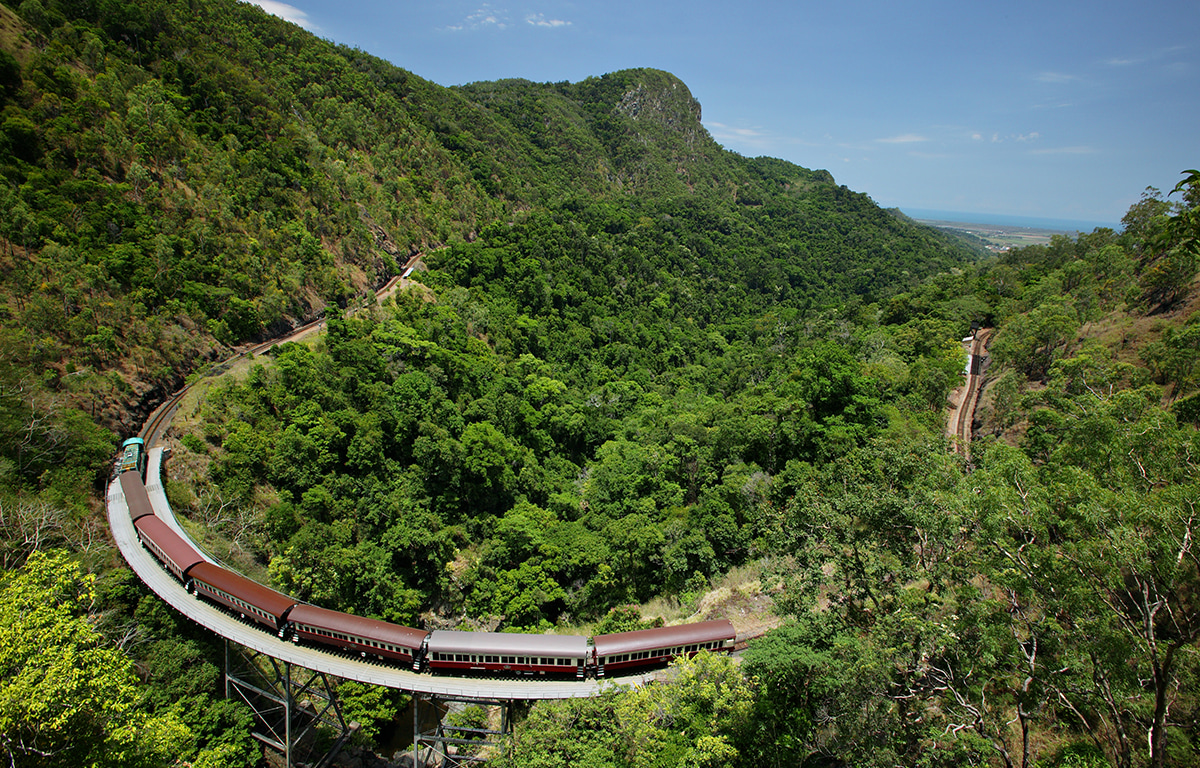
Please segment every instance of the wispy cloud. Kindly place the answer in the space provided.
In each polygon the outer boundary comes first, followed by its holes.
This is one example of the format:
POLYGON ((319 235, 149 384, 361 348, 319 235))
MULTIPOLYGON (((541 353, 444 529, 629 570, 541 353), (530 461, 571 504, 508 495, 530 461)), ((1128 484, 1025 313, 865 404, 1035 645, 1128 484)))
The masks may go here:
POLYGON ((745 128, 739 128, 716 122, 706 122, 705 125, 714 136, 733 137, 744 139, 750 139, 764 137, 767 135, 763 132, 755 129, 745 128))
MULTIPOLYGON (((1004 143, 1009 142, 1028 143, 1036 141, 1040 138, 1040 133, 1035 131, 1025 134, 1010 134, 1002 135, 998 133, 993 133, 991 140, 992 143, 1004 143)), ((973 138, 980 138, 977 133, 973 138)))
POLYGON ((749 152, 779 156, 788 147, 809 147, 830 146, 833 137, 825 136, 826 142, 815 142, 800 136, 778 134, 758 127, 738 127, 707 120, 702 123, 714 140, 738 152, 749 152))
POLYGON ((1039 82, 1054 84, 1065 84, 1080 81, 1078 76, 1065 73, 1046 71, 1037 74, 1034 79, 1039 82))
POLYGON ((509 28, 510 24, 506 10, 493 8, 490 4, 485 3, 479 8, 467 16, 461 23, 445 27, 449 31, 477 30, 486 28, 503 29, 509 28))
POLYGON ((876 143, 895 144, 904 144, 924 142, 929 141, 926 137, 916 134, 909 133, 887 138, 876 139, 876 143))
POLYGON ((557 19, 546 19, 543 13, 530 14, 525 17, 525 22, 533 26, 545 28, 557 28, 570 26, 573 22, 557 19))
POLYGON ((276 16, 310 31, 317 32, 321 29, 308 20, 306 12, 289 4, 272 0, 249 0, 250 4, 257 5, 269 14, 276 16))
POLYGON ((1138 55, 1130 56, 1114 56, 1106 60, 1106 64, 1116 67, 1122 67, 1135 65, 1166 58, 1187 49, 1187 46, 1177 45, 1162 48, 1138 55))
POLYGON ((1035 149, 1030 151, 1031 154, 1042 155, 1053 155, 1057 154, 1076 155, 1094 154, 1098 151, 1095 148, 1086 146, 1072 146, 1070 147, 1046 148, 1035 149))

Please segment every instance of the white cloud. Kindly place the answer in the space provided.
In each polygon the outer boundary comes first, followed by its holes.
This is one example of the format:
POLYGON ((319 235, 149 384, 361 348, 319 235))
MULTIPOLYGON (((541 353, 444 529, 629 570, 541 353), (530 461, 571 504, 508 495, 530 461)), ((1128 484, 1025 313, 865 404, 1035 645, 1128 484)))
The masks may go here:
POLYGON ((904 134, 897 136, 888 138, 876 139, 876 143, 899 144, 915 143, 929 141, 926 137, 915 134, 904 134))
POLYGON ((445 28, 450 31, 476 30, 486 28, 506 29, 510 26, 507 16, 507 11, 494 9, 488 3, 484 3, 481 7, 466 17, 462 23, 445 28))
POLYGON ((250 0, 250 4, 257 5, 269 14, 273 15, 313 32, 319 31, 319 27, 309 21, 306 12, 294 6, 275 0, 250 0))
POLYGON ((548 28, 554 28, 570 26, 573 22, 557 19, 546 19, 544 14, 539 13, 537 14, 531 14, 526 16, 525 20, 528 24, 539 27, 548 28))
POLYGON ((748 139, 757 138, 767 136, 764 132, 758 130, 747 128, 738 128, 715 122, 708 122, 704 124, 714 136, 733 137, 748 139))
POLYGON ((1008 134, 1003 136, 998 133, 993 133, 991 139, 991 143, 1003 143, 1013 141, 1020 143, 1027 143, 1037 141, 1040 137, 1040 133, 1035 131, 1025 134, 1008 134))

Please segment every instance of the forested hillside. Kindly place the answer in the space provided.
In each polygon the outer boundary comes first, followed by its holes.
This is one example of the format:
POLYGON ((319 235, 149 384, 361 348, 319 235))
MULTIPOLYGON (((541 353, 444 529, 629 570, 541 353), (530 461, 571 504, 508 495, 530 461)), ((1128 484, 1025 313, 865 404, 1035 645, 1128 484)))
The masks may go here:
MULTIPOLYGON (((1197 397, 1196 291, 1197 176, 1168 196, 1149 191, 1117 232, 1103 230, 987 260, 837 184, 827 172, 723 151, 706 132, 688 87, 667 72, 634 69, 561 84, 502 81, 446 89, 362 52, 332 45, 246 4, 216 0, 149 0, 123 3, 31 0, 0 9, 0 490, 1 532, 0 744, 15 764, 244 765, 255 760, 245 709, 219 699, 220 651, 139 585, 106 542, 99 498, 115 447, 170 390, 237 346, 325 316, 317 342, 288 344, 210 387, 177 422, 167 491, 238 566, 305 601, 418 626, 541 631, 618 628, 657 617, 622 605, 653 605, 669 618, 739 609, 735 598, 701 600, 736 575, 745 591, 772 602, 783 626, 749 648, 742 666, 702 656, 668 684, 587 702, 540 705, 527 714, 507 760, 516 765, 962 764, 1130 766, 1194 764, 1198 748, 1194 521, 1197 397), (993 356, 970 464, 949 449, 943 422, 972 321, 994 327, 993 356), (422 289, 346 314, 418 252, 422 289), (89 675, 71 676, 52 661, 86 657, 89 675)), ((400 696, 347 683, 341 692, 366 744, 392 730, 400 696)))

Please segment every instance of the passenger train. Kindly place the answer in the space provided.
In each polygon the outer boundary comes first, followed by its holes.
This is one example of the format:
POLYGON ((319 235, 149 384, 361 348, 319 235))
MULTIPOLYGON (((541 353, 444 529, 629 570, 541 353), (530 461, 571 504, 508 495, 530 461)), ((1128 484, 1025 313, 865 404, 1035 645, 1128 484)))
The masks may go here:
POLYGON ((155 516, 139 468, 130 468, 120 474, 120 483, 140 541, 185 588, 294 643, 309 643, 399 663, 419 672, 472 674, 480 673, 574 677, 578 679, 636 672, 681 657, 690 657, 702 651, 732 652, 736 636, 730 621, 722 620, 595 636, 540 635, 416 629, 318 607, 297 600, 205 560, 192 545, 155 516))
POLYGON ((120 476, 127 471, 136 471, 141 477, 145 476, 146 469, 147 453, 145 449, 144 440, 140 437, 128 438, 123 444, 114 465, 114 477, 120 476))

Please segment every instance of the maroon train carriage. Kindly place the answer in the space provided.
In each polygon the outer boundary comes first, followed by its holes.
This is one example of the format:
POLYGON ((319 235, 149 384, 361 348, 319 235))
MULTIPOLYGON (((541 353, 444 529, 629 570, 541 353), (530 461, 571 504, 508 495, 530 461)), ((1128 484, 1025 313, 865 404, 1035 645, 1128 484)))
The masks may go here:
POLYGON ((593 638, 593 651, 597 677, 624 669, 665 663, 679 656, 693 656, 702 650, 717 652, 731 652, 737 635, 729 620, 717 620, 697 623, 597 636, 593 638))
POLYGON ((132 520, 136 523, 139 519, 148 515, 153 515, 154 511, 143 481, 139 473, 133 470, 124 472, 120 476, 120 483, 132 520))
POLYGON ((288 615, 288 623, 291 628, 293 642, 311 641, 366 655, 370 654, 411 664, 418 656, 428 632, 369 618, 351 615, 307 604, 302 603, 296 605, 288 615))
POLYGON ((153 515, 139 517, 134 524, 142 544, 162 562, 164 566, 182 582, 189 569, 198 563, 204 562, 204 558, 185 540, 160 519, 153 515))
POLYGON ((187 575, 192 582, 194 595, 203 595, 269 628, 282 637, 289 612, 298 602, 294 599, 235 573, 208 562, 201 562, 192 567, 187 575))
POLYGON ((584 676, 588 650, 586 637, 576 636, 473 632, 435 630, 430 633, 426 643, 425 662, 432 671, 485 672, 497 673, 573 675, 581 680, 584 676))

